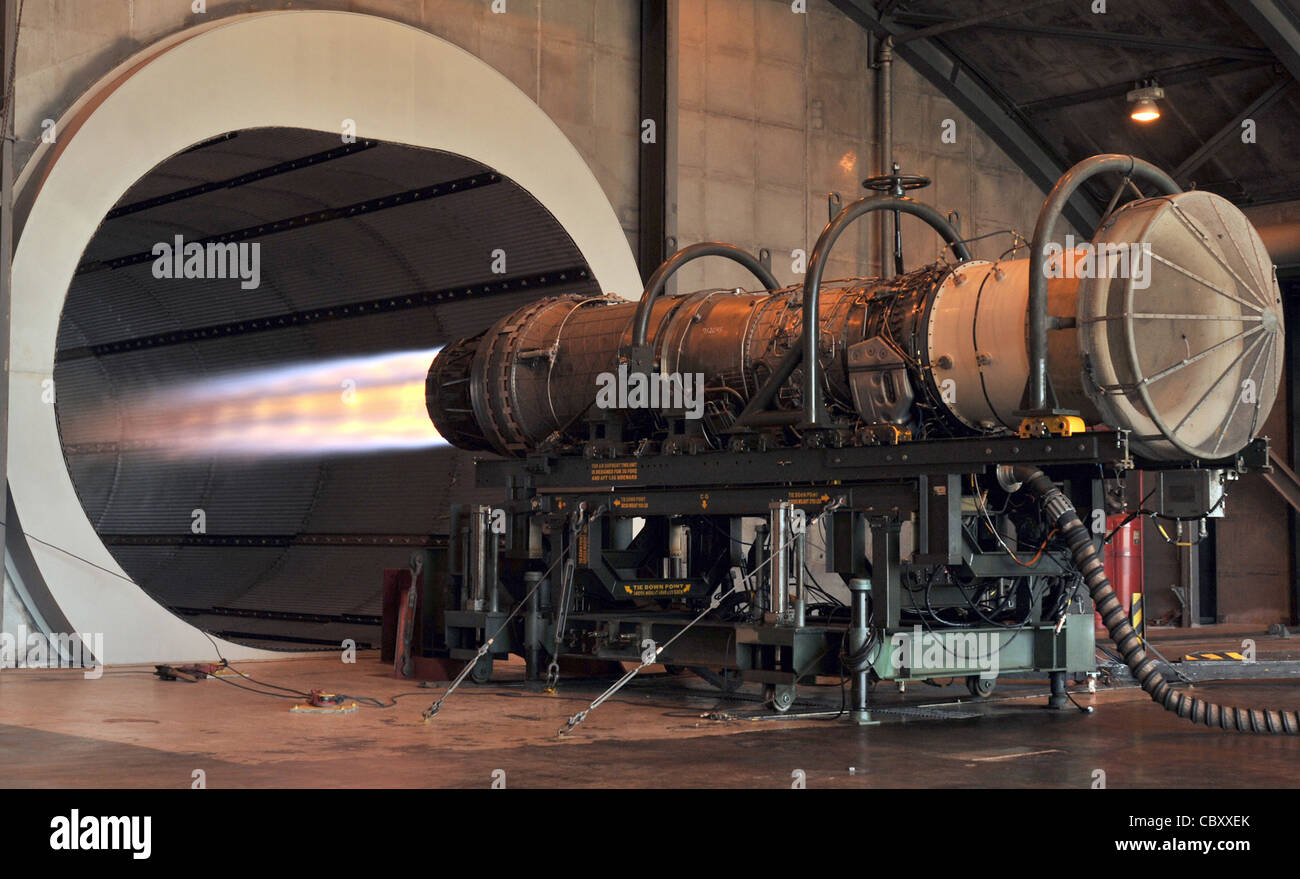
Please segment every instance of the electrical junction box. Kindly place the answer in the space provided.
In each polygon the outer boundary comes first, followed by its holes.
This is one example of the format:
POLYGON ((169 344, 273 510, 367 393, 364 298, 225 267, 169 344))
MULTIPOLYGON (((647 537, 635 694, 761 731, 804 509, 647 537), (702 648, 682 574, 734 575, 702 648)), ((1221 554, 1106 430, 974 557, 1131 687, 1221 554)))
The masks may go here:
POLYGON ((1156 513, 1167 517, 1181 519, 1197 519, 1205 517, 1223 517, 1225 512, 1223 503, 1224 489, 1221 470, 1189 469, 1160 471, 1157 476, 1156 513))

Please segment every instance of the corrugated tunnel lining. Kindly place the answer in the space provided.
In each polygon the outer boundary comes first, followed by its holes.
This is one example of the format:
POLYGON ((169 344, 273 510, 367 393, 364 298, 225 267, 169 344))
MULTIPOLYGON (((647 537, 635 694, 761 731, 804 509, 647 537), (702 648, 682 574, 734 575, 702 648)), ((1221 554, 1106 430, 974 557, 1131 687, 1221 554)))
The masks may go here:
MULTIPOLYGON (((599 292, 575 244, 549 213, 519 186, 469 158, 370 140, 342 146, 337 135, 294 129, 259 129, 228 134, 172 157, 127 191, 88 244, 62 314, 55 371, 58 422, 69 471, 86 514, 123 568, 159 602, 181 613, 225 608, 279 617, 285 631, 308 633, 316 624, 294 615, 373 619, 379 614, 383 568, 406 566, 412 547, 445 530, 449 504, 476 500, 470 456, 451 448, 361 456, 250 460, 169 458, 154 448, 125 448, 89 424, 88 415, 105 400, 118 401, 144 389, 230 372, 347 356, 430 348, 481 330, 526 301, 545 295, 599 292), (245 290, 232 280, 170 280, 153 278, 151 247, 176 237, 261 242, 261 287, 245 290), (207 535, 190 534, 191 511, 206 511, 207 535), (492 273, 492 251, 505 252, 506 273, 492 273)), ((224 633, 239 631, 238 617, 229 614, 230 626, 213 628, 224 633)))

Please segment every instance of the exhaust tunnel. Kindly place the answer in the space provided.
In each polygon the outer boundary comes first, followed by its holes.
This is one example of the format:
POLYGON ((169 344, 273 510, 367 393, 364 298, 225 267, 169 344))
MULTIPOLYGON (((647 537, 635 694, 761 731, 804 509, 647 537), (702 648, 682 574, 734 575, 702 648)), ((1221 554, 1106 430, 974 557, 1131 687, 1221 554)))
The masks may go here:
POLYGON ((227 133, 171 158, 136 183, 104 218, 77 267, 60 322, 54 374, 61 446, 84 513, 124 571, 159 603, 212 632, 261 644, 335 644, 349 636, 364 646, 379 620, 381 571, 405 566, 411 550, 446 532, 449 505, 474 500, 467 454, 441 443, 424 414, 422 388, 429 351, 482 328, 540 295, 600 293, 588 267, 564 229, 525 190, 492 169, 464 157, 366 139, 341 146, 336 135, 297 129, 267 128, 227 133), (258 260, 244 258, 239 273, 207 260, 188 269, 213 267, 229 277, 170 277, 177 236, 183 241, 258 245, 258 260))
POLYGON ((106 662, 214 659, 206 632, 224 639, 227 657, 258 655, 258 650, 377 644, 384 568, 406 568, 413 551, 444 531, 449 504, 474 501, 470 456, 441 441, 424 413, 423 384, 429 358, 444 343, 478 332, 526 302, 552 295, 638 294, 640 284, 623 229, 585 161, 534 102, 484 62, 430 34, 387 20, 324 11, 243 15, 193 29, 148 48, 104 78, 59 120, 59 140, 42 146, 19 181, 11 387, 14 423, 26 425, 11 441, 10 578, 36 626, 103 631, 106 662), (344 60, 318 48, 343 41, 351 48, 344 60))

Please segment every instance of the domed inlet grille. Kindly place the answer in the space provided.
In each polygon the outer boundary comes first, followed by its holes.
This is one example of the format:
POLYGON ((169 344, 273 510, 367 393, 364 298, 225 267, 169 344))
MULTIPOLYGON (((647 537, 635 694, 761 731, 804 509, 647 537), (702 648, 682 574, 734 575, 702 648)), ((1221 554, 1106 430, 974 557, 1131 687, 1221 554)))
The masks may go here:
POLYGON ((1137 454, 1157 461, 1193 457, 1212 461, 1237 454, 1253 437, 1274 404, 1281 376, 1284 335, 1281 298, 1271 262, 1258 235, 1239 211, 1212 193, 1191 192, 1132 203, 1119 211, 1098 231, 1093 243, 1096 266, 1106 266, 1115 277, 1093 277, 1081 283, 1078 310, 1085 390, 1109 424, 1132 430, 1132 447, 1137 454), (1125 246, 1127 258, 1102 258, 1107 241, 1125 246))

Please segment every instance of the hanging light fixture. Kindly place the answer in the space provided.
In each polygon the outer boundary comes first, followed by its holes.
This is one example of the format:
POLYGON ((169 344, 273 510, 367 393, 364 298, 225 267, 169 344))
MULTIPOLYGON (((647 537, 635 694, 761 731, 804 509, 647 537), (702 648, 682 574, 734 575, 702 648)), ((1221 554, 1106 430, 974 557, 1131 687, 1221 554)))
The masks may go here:
POLYGON ((1130 111, 1130 117, 1136 121, 1146 123, 1160 118, 1161 113, 1157 101, 1165 98, 1164 90, 1160 87, 1153 84, 1132 90, 1127 93, 1127 101, 1133 105, 1130 111))

